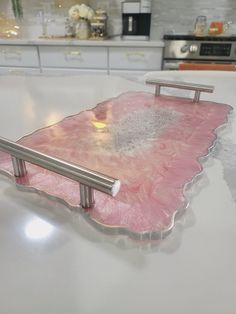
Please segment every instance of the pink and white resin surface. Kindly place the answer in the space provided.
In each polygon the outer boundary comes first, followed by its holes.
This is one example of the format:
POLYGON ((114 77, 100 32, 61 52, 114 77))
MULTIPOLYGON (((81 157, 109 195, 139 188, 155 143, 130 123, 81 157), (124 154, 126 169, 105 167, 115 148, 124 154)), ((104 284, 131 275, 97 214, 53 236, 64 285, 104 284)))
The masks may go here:
MULTIPOLYGON (((136 234, 163 232, 172 226, 175 213, 186 206, 187 202, 184 195, 185 185, 192 180, 202 169, 199 158, 207 155, 216 138, 215 130, 227 121, 227 116, 231 108, 227 105, 210 102, 201 101, 195 104, 191 99, 187 99, 167 96, 157 96, 144 92, 129 92, 99 104, 95 108, 64 119, 56 124, 37 131, 20 139, 18 143, 47 154, 66 160, 119 179, 121 183, 121 189, 115 198, 109 196, 100 192, 95 192, 95 206, 87 211, 92 221, 107 228, 118 228, 136 234)), ((80 205, 79 184, 75 182, 36 166, 27 163, 27 176, 23 178, 16 178, 16 183, 45 193, 65 201, 71 207, 76 207, 80 205)), ((5 173, 13 175, 12 163, 10 156, 4 153, 0 153, 0 169, 5 173)))

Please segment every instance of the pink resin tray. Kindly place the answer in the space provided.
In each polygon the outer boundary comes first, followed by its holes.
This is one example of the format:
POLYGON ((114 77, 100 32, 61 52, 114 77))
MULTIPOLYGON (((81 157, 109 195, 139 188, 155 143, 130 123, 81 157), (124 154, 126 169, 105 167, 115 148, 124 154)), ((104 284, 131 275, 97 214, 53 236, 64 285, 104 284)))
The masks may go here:
MULTIPOLYGON (((150 93, 142 92, 129 92, 99 104, 92 110, 85 111, 73 116, 67 117, 57 124, 39 130, 20 139, 18 143, 43 153, 66 160, 119 179, 121 183, 120 192, 114 197, 95 191, 95 206, 86 210, 89 218, 96 226, 108 231, 126 233, 134 237, 161 237, 170 231, 174 224, 176 213, 187 206, 187 202, 184 192, 185 186, 198 174, 203 170, 199 158, 209 154, 209 150, 213 145, 216 138, 215 130, 227 121, 227 116, 231 108, 227 105, 203 101, 196 103, 189 99, 166 96, 156 96, 150 93)), ((17 184, 63 201, 71 208, 79 208, 80 200, 78 183, 34 165, 27 163, 27 176, 20 178, 14 178, 11 159, 8 154, 0 152, 0 168, 2 172, 11 176, 17 184)))

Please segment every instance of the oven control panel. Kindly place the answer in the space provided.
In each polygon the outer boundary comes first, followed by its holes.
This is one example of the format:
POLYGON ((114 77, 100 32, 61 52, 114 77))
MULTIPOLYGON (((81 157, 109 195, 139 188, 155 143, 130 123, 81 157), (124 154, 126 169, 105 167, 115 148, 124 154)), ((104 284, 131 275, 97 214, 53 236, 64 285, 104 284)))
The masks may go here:
POLYGON ((202 40, 166 40, 165 42, 164 59, 173 60, 210 60, 215 61, 213 60, 236 62, 236 41, 216 41, 210 40, 212 41, 202 40))
POLYGON ((200 56, 204 56, 225 57, 229 57, 231 53, 232 43, 201 43, 200 48, 200 56))

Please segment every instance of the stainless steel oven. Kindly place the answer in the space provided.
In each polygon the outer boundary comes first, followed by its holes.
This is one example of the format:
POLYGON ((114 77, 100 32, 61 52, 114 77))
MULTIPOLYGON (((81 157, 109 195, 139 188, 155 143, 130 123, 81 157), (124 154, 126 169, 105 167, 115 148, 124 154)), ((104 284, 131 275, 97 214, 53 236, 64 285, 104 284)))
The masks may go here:
POLYGON ((231 70, 236 69, 236 36, 216 36, 196 37, 192 35, 178 35, 170 34, 164 36, 165 47, 163 61, 163 70, 195 69, 210 69, 220 69, 224 70, 231 69, 231 70))

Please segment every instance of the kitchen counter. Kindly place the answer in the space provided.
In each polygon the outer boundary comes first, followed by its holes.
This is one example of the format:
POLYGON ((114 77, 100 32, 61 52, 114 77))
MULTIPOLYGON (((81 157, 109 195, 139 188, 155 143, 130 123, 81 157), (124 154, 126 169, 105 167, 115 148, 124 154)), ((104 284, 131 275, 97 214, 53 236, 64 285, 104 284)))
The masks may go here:
MULTIPOLYGON (((185 314, 235 314, 236 252, 235 248, 236 230, 236 188, 235 184, 236 168, 236 119, 234 111, 228 126, 219 135, 219 149, 204 164, 204 172, 197 184, 197 188, 185 215, 179 220, 171 234, 160 243, 148 241, 144 242, 133 241, 124 236, 103 234, 94 228, 78 213, 72 212, 63 205, 39 195, 20 191, 4 176, 0 175, 0 246, 1 250, 0 269, 0 313, 7 314, 66 314, 99 314, 132 314, 180 313, 185 314)), ((30 76, 0 76, 1 105, 0 110, 0 136, 14 140, 37 129, 55 123, 64 117, 92 107, 106 99, 127 91, 154 91, 154 87, 116 77, 91 75, 54 77, 28 75, 30 76)), ((236 99, 235 95, 236 73, 228 72, 162 72, 147 74, 156 77, 166 79, 182 80, 215 86, 215 92, 211 94, 203 94, 201 98, 230 104, 236 112, 236 99)), ((189 92, 163 89, 164 93, 189 97, 189 92)))
POLYGON ((120 39, 120 37, 115 37, 114 39, 102 40, 78 40, 69 38, 68 40, 63 38, 59 39, 42 38, 34 39, 0 39, 0 45, 50 45, 61 46, 65 45, 76 46, 90 46, 117 47, 123 46, 132 47, 164 47, 164 43, 162 40, 156 41, 148 40, 150 41, 144 41, 124 40, 120 39))

